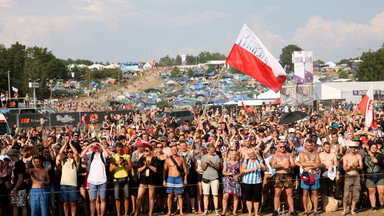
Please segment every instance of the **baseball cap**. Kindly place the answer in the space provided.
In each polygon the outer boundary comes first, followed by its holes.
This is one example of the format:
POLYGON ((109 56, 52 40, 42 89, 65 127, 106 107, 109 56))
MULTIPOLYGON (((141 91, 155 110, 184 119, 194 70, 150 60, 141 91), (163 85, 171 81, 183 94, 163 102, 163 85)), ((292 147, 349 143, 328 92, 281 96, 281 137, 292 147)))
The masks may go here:
POLYGON ((293 128, 289 128, 289 133, 294 133, 295 131, 295 129, 293 128))
POLYGON ((364 138, 360 141, 362 141, 362 143, 369 143, 369 139, 364 138))

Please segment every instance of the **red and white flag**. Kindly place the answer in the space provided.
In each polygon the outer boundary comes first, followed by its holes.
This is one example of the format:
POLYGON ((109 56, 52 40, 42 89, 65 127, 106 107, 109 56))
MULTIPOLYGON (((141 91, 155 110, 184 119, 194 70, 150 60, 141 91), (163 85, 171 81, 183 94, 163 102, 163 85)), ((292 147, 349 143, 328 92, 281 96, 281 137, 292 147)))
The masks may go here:
POLYGON ((272 55, 255 34, 245 25, 244 25, 240 33, 237 38, 233 47, 226 61, 229 64, 246 74, 252 77, 267 87, 271 89, 276 92, 280 90, 284 83, 286 79, 286 74, 283 68, 279 63, 272 55))
POLYGON ((243 109, 244 109, 246 114, 248 114, 248 110, 245 105, 243 101, 243 97, 242 99, 242 103, 243 109))
POLYGON ((374 119, 375 112, 374 111, 374 103, 373 90, 373 86, 371 86, 361 101, 358 106, 360 110, 364 113, 365 117, 365 126, 368 127, 376 128, 377 123, 376 122, 374 119))

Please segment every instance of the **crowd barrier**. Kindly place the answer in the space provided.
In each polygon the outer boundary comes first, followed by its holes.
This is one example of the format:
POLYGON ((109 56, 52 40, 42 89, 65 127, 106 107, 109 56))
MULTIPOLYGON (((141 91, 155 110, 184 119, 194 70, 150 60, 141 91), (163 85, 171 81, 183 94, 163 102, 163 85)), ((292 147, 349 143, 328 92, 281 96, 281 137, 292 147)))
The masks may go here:
POLYGON ((122 115, 127 114, 131 114, 135 111, 131 110, 120 110, 116 111, 91 112, 62 112, 58 113, 36 114, 4 114, 10 127, 12 127, 15 123, 20 128, 40 127, 40 118, 43 117, 44 119, 44 127, 51 127, 55 126, 55 127, 67 125, 74 125, 85 120, 85 124, 91 124, 91 117, 94 121, 93 124, 102 124, 105 115, 109 115, 112 114, 116 115, 118 114, 122 115))
MULTIPOLYGON (((79 188, 78 190, 64 191, 59 191, 49 192, 45 192, 48 194, 55 194, 65 192, 81 192, 79 188)), ((363 178, 368 176, 372 176, 374 174, 357 174, 353 176, 360 176, 363 178)), ((196 186, 199 184, 195 183, 197 184, 188 184, 183 187, 186 187, 196 186)), ((299 178, 293 178, 292 181, 300 181, 303 179, 299 178)), ((140 188, 138 187, 129 187, 129 189, 133 189, 137 190, 140 188)), ((108 191, 112 191, 115 189, 111 188, 106 188, 108 189, 102 189, 108 191)), ((347 176, 345 175, 340 175, 339 178, 341 179, 343 179, 347 176)), ((165 186, 158 186, 156 185, 152 187, 155 188, 162 188, 165 186)), ((328 177, 319 176, 318 178, 321 179, 328 178, 328 177)), ((276 180, 272 179, 269 179, 271 180, 265 180, 269 182, 273 182, 276 180)), ((89 189, 83 189, 86 191, 92 191, 89 189)), ((222 185, 225 183, 220 182, 220 185, 222 185)), ((336 178, 333 180, 336 181, 336 178)), ((222 176, 223 178, 226 176, 222 176)), ((4 195, 1 195, 0 196, 4 196, 4 195)), ((9 195, 5 195, 6 196, 8 196, 9 195)))

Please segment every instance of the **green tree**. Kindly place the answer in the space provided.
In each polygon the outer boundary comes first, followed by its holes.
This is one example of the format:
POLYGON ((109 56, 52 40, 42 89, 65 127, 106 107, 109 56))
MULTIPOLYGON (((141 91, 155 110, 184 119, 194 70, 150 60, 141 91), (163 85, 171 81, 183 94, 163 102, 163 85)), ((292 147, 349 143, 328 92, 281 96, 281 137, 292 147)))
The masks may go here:
POLYGON ((374 52, 372 51, 364 52, 361 57, 362 62, 360 63, 359 64, 356 73, 355 78, 359 81, 380 81, 384 80, 384 43, 382 47, 383 48, 381 48, 374 52))
POLYGON ((175 62, 175 60, 168 55, 164 57, 159 60, 159 64, 163 66, 173 66, 175 62))
POLYGON ((180 55, 177 55, 175 61, 175 65, 181 65, 182 63, 182 59, 180 55))
POLYGON ((339 76, 340 79, 347 79, 348 77, 348 75, 346 71, 340 71, 339 76))
POLYGON ((49 96, 49 86, 48 88, 47 83, 50 79, 59 78, 65 79, 69 78, 69 73, 65 65, 58 59, 46 48, 36 47, 27 48, 27 55, 28 57, 25 63, 23 71, 24 71, 24 75, 22 79, 23 83, 21 88, 24 92, 31 91, 28 87, 28 82, 31 80, 39 80, 40 86, 36 91, 37 97, 41 97, 46 98, 49 96))
POLYGON ((321 60, 317 60, 312 63, 317 64, 321 65, 326 63, 325 62, 321 60))
POLYGON ((187 72, 187 76, 191 77, 192 76, 193 76, 195 72, 194 73, 194 69, 193 71, 190 67, 187 72))
POLYGON ((292 55, 294 51, 302 51, 302 48, 298 47, 297 45, 291 44, 282 49, 282 53, 280 55, 280 59, 279 61, 283 68, 285 67, 287 73, 293 72, 294 66, 292 60, 292 55))
POLYGON ((179 68, 177 67, 173 67, 171 71, 170 70, 171 75, 169 76, 173 77, 177 77, 180 76, 181 72, 179 68))
POLYGON ((236 68, 235 67, 231 67, 230 70, 231 73, 234 74, 243 74, 243 72, 242 72, 236 68))
POLYGON ((156 105, 159 109, 170 108, 173 106, 166 101, 160 101, 156 103, 156 105))

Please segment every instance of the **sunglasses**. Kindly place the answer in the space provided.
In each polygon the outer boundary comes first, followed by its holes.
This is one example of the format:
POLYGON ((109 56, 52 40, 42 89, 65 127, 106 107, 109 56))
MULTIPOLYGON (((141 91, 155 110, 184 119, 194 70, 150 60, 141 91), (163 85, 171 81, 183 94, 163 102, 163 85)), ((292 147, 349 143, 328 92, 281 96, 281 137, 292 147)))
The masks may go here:
POLYGON ((236 150, 234 149, 229 150, 232 151, 236 152, 236 150))
POLYGON ((73 151, 69 151, 66 153, 70 154, 68 153, 73 153, 73 151))
POLYGON ((163 146, 157 146, 157 148, 163 148, 163 146))
POLYGON ((286 148, 286 146, 279 146, 279 148, 286 148))
POLYGON ((351 146, 353 147, 349 147, 352 148, 357 149, 359 147, 355 146, 351 146))
POLYGON ((150 152, 150 150, 148 149, 143 150, 146 152, 150 152))

